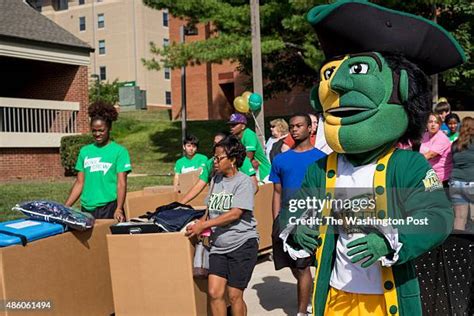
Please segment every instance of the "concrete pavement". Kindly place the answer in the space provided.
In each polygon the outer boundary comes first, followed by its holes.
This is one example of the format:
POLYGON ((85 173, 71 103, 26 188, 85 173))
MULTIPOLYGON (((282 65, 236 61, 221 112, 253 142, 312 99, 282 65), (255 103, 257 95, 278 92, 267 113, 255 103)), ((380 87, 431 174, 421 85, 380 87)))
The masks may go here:
MULTIPOLYGON (((263 260, 259 260, 255 268, 250 282, 248 287, 244 293, 245 300, 247 304, 249 316, 258 316, 262 315, 279 316, 287 315, 294 316, 297 314, 297 294, 296 281, 290 270, 286 268, 275 272, 273 263, 266 255, 263 260)), ((314 277, 314 269, 312 271, 314 277)))

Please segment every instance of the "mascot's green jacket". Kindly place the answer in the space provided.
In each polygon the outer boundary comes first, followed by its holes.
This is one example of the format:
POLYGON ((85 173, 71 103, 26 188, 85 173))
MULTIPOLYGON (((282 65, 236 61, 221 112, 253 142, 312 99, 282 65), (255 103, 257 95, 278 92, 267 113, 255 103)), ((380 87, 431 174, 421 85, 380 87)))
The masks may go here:
POLYGON ((311 206, 299 204, 296 211, 288 206, 288 217, 280 219, 282 225, 295 228, 288 242, 292 246, 316 255, 316 270, 313 303, 313 315, 421 315, 420 291, 412 260, 442 243, 453 229, 453 209, 436 174, 422 155, 416 152, 396 149, 397 144, 419 139, 424 130, 431 107, 431 96, 427 76, 438 73, 461 64, 465 59, 464 53, 454 38, 444 29, 428 20, 402 12, 392 10, 364 1, 338 1, 328 5, 317 6, 309 12, 307 18, 314 28, 327 60, 320 69, 319 85, 312 90, 311 103, 316 110, 323 113, 325 136, 334 153, 317 162, 308 169, 300 191, 294 200, 316 200, 326 202, 311 206), (322 222, 301 221, 308 218, 308 213, 322 222))

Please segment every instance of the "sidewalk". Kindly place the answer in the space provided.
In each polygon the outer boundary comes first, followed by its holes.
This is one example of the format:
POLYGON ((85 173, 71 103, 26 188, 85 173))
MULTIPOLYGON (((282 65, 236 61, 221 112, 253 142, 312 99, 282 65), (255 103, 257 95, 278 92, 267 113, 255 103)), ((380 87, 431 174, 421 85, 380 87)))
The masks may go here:
MULTIPOLYGON (((283 269, 275 272, 273 261, 267 260, 259 260, 253 273, 252 278, 244 294, 248 309, 248 315, 266 315, 279 316, 288 315, 293 316, 297 314, 297 294, 296 281, 289 269, 283 269)), ((314 269, 312 271, 314 277, 314 269)))

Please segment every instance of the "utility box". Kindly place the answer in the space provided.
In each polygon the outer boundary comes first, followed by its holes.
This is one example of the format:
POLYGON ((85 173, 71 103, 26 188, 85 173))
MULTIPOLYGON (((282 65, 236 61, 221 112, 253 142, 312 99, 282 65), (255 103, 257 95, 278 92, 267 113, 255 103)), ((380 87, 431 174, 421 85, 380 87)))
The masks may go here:
POLYGON ((146 109, 146 90, 141 90, 133 81, 131 82, 120 83, 122 84, 119 88, 119 95, 120 111, 130 111, 140 109, 146 109))

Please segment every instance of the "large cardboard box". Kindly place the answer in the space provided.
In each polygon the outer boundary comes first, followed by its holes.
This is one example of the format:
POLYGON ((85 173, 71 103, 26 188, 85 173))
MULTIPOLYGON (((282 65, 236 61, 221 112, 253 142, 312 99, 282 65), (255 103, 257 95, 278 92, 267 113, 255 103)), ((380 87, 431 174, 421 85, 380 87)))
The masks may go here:
POLYGON ((271 236, 273 223, 272 210, 273 184, 266 184, 259 187, 259 190, 255 196, 255 200, 254 215, 257 221, 257 229, 259 234, 260 240, 259 247, 259 251, 262 251, 271 248, 272 244, 271 236))
POLYGON ((192 270, 194 249, 190 240, 181 233, 164 233, 160 234, 126 235, 108 235, 107 237, 115 312, 117 316, 148 315, 191 316, 208 314, 207 291, 207 281, 193 279, 192 270))
POLYGON ((114 311, 106 238, 113 220, 97 220, 93 229, 83 232, 69 232, 28 243, 25 247, 18 245, 4 248, 0 248, 0 300, 4 303, 11 301, 21 302, 26 308, 19 310, 0 310, 0 315, 4 316, 27 315, 37 316, 42 315, 56 315, 60 316, 69 315, 82 315, 86 316, 95 315, 111 315, 114 311), (43 310, 28 308, 27 302, 50 302, 52 308, 43 310))
POLYGON ((193 171, 181 174, 178 175, 178 193, 185 193, 189 191, 198 181, 201 173, 201 168, 198 168, 198 170, 193 171))
MULTIPOLYGON (((266 184, 259 187, 259 190, 255 197, 255 202, 254 215, 257 221, 257 227, 260 237, 260 241, 259 250, 265 250, 271 248, 271 237, 273 220, 272 215, 272 204, 273 184, 266 184)), ((185 195, 172 192, 166 192, 146 195, 133 192, 133 195, 128 195, 125 204, 125 211, 127 219, 137 217, 144 214, 148 211, 153 211, 159 206, 168 204, 174 201, 177 201, 185 195)), ((197 209, 201 209, 205 208, 204 200, 208 193, 208 189, 204 189, 190 204, 197 209)))
POLYGON ((174 201, 177 201, 178 197, 177 193, 173 192, 165 192, 153 194, 143 194, 143 190, 141 195, 135 192, 130 196, 128 193, 126 199, 124 206, 125 211, 125 215, 127 219, 137 217, 144 214, 148 211, 152 212, 159 206, 163 205, 168 204, 174 201))
POLYGON ((174 189, 172 185, 160 185, 158 186, 144 187, 142 191, 143 193, 143 195, 150 195, 160 193, 165 193, 174 192, 174 189))

